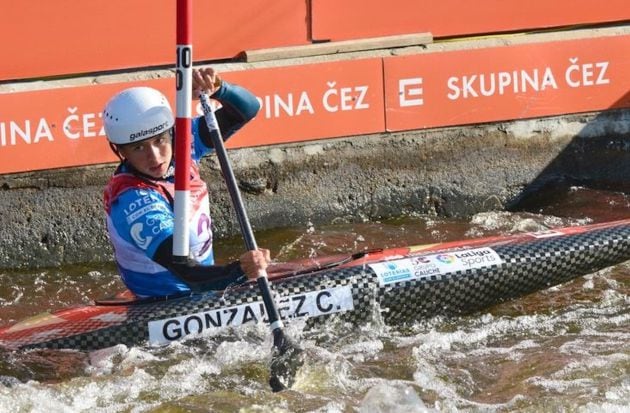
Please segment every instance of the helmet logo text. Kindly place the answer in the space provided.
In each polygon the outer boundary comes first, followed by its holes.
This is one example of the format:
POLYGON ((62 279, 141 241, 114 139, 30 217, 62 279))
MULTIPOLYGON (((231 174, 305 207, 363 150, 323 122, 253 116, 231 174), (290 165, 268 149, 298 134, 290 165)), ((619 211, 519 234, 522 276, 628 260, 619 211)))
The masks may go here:
POLYGON ((163 122, 163 123, 152 128, 138 131, 129 135, 129 139, 130 141, 134 141, 139 138, 144 138, 144 137, 157 135, 159 133, 167 127, 168 127, 168 122, 163 122))

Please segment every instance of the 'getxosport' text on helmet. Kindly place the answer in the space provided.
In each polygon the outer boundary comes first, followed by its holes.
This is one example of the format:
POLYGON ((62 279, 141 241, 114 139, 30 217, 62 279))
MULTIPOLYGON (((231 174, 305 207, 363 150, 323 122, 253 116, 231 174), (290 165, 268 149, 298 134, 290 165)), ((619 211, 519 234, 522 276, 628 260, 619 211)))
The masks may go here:
POLYGON ((174 117, 169 102, 161 92, 149 87, 134 87, 119 92, 108 101, 103 112, 103 119, 105 132, 109 141, 114 144, 123 145, 143 140, 157 135, 172 128, 174 124, 174 117))

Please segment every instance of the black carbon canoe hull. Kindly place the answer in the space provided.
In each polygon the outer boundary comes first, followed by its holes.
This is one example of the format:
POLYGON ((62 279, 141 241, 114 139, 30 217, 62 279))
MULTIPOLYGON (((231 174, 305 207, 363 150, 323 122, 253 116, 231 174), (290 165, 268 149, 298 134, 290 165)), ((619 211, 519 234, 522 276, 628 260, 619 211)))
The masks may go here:
MULTIPOLYGON (((386 322, 392 324, 406 323, 438 315, 459 315, 469 313, 559 284, 589 273, 630 260, 630 220, 532 233, 378 251, 358 255, 336 266, 300 274, 287 271, 270 280, 276 295, 279 312, 283 318, 308 317, 308 324, 319 324, 334 316, 353 323, 362 323, 372 318, 376 308, 386 322)), ((116 300, 44 314, 0 329, 0 346, 11 349, 38 348, 93 350, 123 344, 130 346, 146 344, 163 345, 192 334, 254 322, 265 322, 264 306, 255 282, 221 292, 196 293, 182 297, 152 301, 116 300)))

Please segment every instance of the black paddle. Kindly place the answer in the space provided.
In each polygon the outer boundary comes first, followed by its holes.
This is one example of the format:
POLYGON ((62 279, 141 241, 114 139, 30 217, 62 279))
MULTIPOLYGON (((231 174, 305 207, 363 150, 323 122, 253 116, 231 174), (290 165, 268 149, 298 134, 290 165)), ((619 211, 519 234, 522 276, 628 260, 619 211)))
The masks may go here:
MULTIPOLYGON (((297 370, 302 363, 302 350, 284 332, 284 327, 270 290, 266 271, 262 271, 256 280, 261 292, 271 331, 273 335, 273 344, 272 357, 270 369, 271 373, 269 383, 274 392, 284 390, 292 385, 297 370)), ((257 244, 247 216, 231 165, 225 149, 222 136, 214 112, 207 94, 201 93, 200 99, 205 119, 220 165, 237 217, 247 250, 257 250, 257 244)))

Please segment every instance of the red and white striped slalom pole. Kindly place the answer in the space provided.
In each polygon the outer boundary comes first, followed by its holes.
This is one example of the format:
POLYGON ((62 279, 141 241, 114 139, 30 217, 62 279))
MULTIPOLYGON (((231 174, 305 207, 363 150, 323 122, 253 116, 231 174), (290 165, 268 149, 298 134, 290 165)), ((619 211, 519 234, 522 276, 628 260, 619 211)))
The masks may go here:
POLYGON ((174 211, 175 219, 173 241, 173 256, 176 261, 181 262, 185 261, 189 255, 190 197, 191 142, 192 92, 192 0, 177 0, 176 11, 176 96, 175 145, 175 188, 174 211))
MULTIPOLYGON (((177 0, 177 56, 176 79, 177 103, 175 160, 176 164, 175 179, 175 223, 173 255, 176 260, 187 259, 189 250, 188 228, 190 195, 189 181, 191 162, 191 140, 192 62, 192 32, 191 28, 192 12, 192 0, 177 0)), ((270 378, 269 382, 273 391, 280 391, 290 387, 295 378, 296 370, 303 364, 302 351, 284 332, 284 327, 271 293, 265 270, 257 279, 273 335, 273 343, 270 378)), ((223 144, 223 139, 207 95, 203 93, 200 97, 206 120, 229 192, 232 199, 248 250, 256 250, 257 246, 240 195, 232 169, 223 144)))

